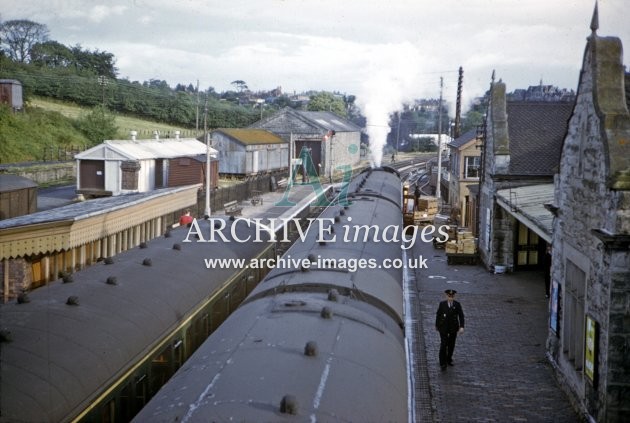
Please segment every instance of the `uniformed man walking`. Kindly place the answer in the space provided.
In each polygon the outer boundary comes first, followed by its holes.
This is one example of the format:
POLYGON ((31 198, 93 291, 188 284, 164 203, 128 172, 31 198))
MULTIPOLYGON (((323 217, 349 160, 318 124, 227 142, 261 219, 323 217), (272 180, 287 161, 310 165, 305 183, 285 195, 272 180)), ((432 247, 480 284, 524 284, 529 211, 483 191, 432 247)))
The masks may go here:
POLYGON ((436 315, 436 329, 440 334, 440 341, 439 362, 442 370, 446 370, 447 365, 453 366, 453 355, 457 334, 463 332, 465 323, 463 310, 460 303, 454 300, 455 290, 445 289, 446 299, 440 303, 436 315))

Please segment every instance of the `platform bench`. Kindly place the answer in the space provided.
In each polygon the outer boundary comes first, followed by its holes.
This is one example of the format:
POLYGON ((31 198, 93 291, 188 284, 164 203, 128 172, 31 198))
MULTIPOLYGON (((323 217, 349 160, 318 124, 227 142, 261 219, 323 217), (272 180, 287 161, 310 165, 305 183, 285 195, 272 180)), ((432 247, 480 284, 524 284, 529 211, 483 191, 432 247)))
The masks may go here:
POLYGON ((286 178, 281 178, 277 183, 277 191, 283 190, 286 189, 288 183, 288 179, 286 178))
POLYGON ((242 211, 242 207, 239 205, 237 200, 234 200, 227 203, 224 203, 224 210, 226 215, 233 216, 240 216, 242 211))

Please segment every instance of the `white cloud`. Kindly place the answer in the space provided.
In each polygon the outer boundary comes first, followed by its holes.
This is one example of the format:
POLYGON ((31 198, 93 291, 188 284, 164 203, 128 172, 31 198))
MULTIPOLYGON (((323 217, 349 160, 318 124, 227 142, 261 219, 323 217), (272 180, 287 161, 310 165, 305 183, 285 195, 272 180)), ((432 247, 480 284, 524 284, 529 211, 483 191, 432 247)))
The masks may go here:
MULTIPOLYGON (((444 76, 446 100, 454 102, 458 66, 464 67, 464 95, 472 97, 487 90, 493 68, 511 89, 536 84, 542 76, 547 83, 575 89, 594 4, 593 0, 294 0, 153 0, 52 0, 47 2, 0 0, 2 19, 29 19, 48 25, 51 38, 68 45, 80 44, 86 48, 104 50, 115 54, 120 74, 140 81, 155 78, 167 80, 170 84, 196 82, 222 90, 231 89, 230 81, 242 78, 254 91, 282 86, 286 91, 314 89, 336 90, 356 94, 375 71, 385 71, 401 82, 413 75, 412 92, 434 97, 439 94, 439 77, 444 76)), ((600 34, 619 36, 629 49, 630 27, 627 23, 627 0, 599 0, 600 34)))

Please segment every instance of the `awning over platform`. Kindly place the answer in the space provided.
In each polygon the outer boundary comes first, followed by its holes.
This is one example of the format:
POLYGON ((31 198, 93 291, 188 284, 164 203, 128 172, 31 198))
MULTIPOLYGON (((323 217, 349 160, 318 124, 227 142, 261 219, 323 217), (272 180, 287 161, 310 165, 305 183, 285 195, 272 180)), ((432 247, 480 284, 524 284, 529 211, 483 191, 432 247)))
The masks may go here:
POLYGON ((532 185, 498 190, 496 196, 497 204, 504 209, 516 219, 539 236, 549 243, 551 243, 552 236, 553 214, 543 205, 553 203, 554 195, 554 184, 540 184, 538 185, 532 185))

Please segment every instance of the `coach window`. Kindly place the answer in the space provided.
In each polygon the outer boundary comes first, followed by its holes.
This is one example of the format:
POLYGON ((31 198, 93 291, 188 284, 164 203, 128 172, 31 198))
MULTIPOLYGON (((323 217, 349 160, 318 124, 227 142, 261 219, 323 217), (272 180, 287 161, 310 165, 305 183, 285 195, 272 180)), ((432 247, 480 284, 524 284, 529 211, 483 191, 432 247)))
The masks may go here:
POLYGON ((133 401, 132 386, 130 381, 124 385, 120 391, 119 402, 119 409, 120 417, 122 421, 130 421, 133 415, 133 401))
POLYGON ((172 374, 179 369, 183 363, 184 351, 184 345, 182 340, 175 340, 173 347, 173 365, 172 374))
POLYGON ((101 422, 104 423, 113 423, 116 421, 116 417, 115 410, 116 412, 115 403, 115 399, 112 399, 102 406, 102 415, 101 422))
POLYGON ((137 377, 135 381, 135 409, 139 411, 146 403, 148 399, 147 382, 147 374, 143 374, 137 377))
POLYGON ((150 376, 150 391, 152 395, 156 393, 165 382, 169 379, 172 374, 171 366, 172 358, 172 347, 169 345, 160 352, 152 361, 150 376))

